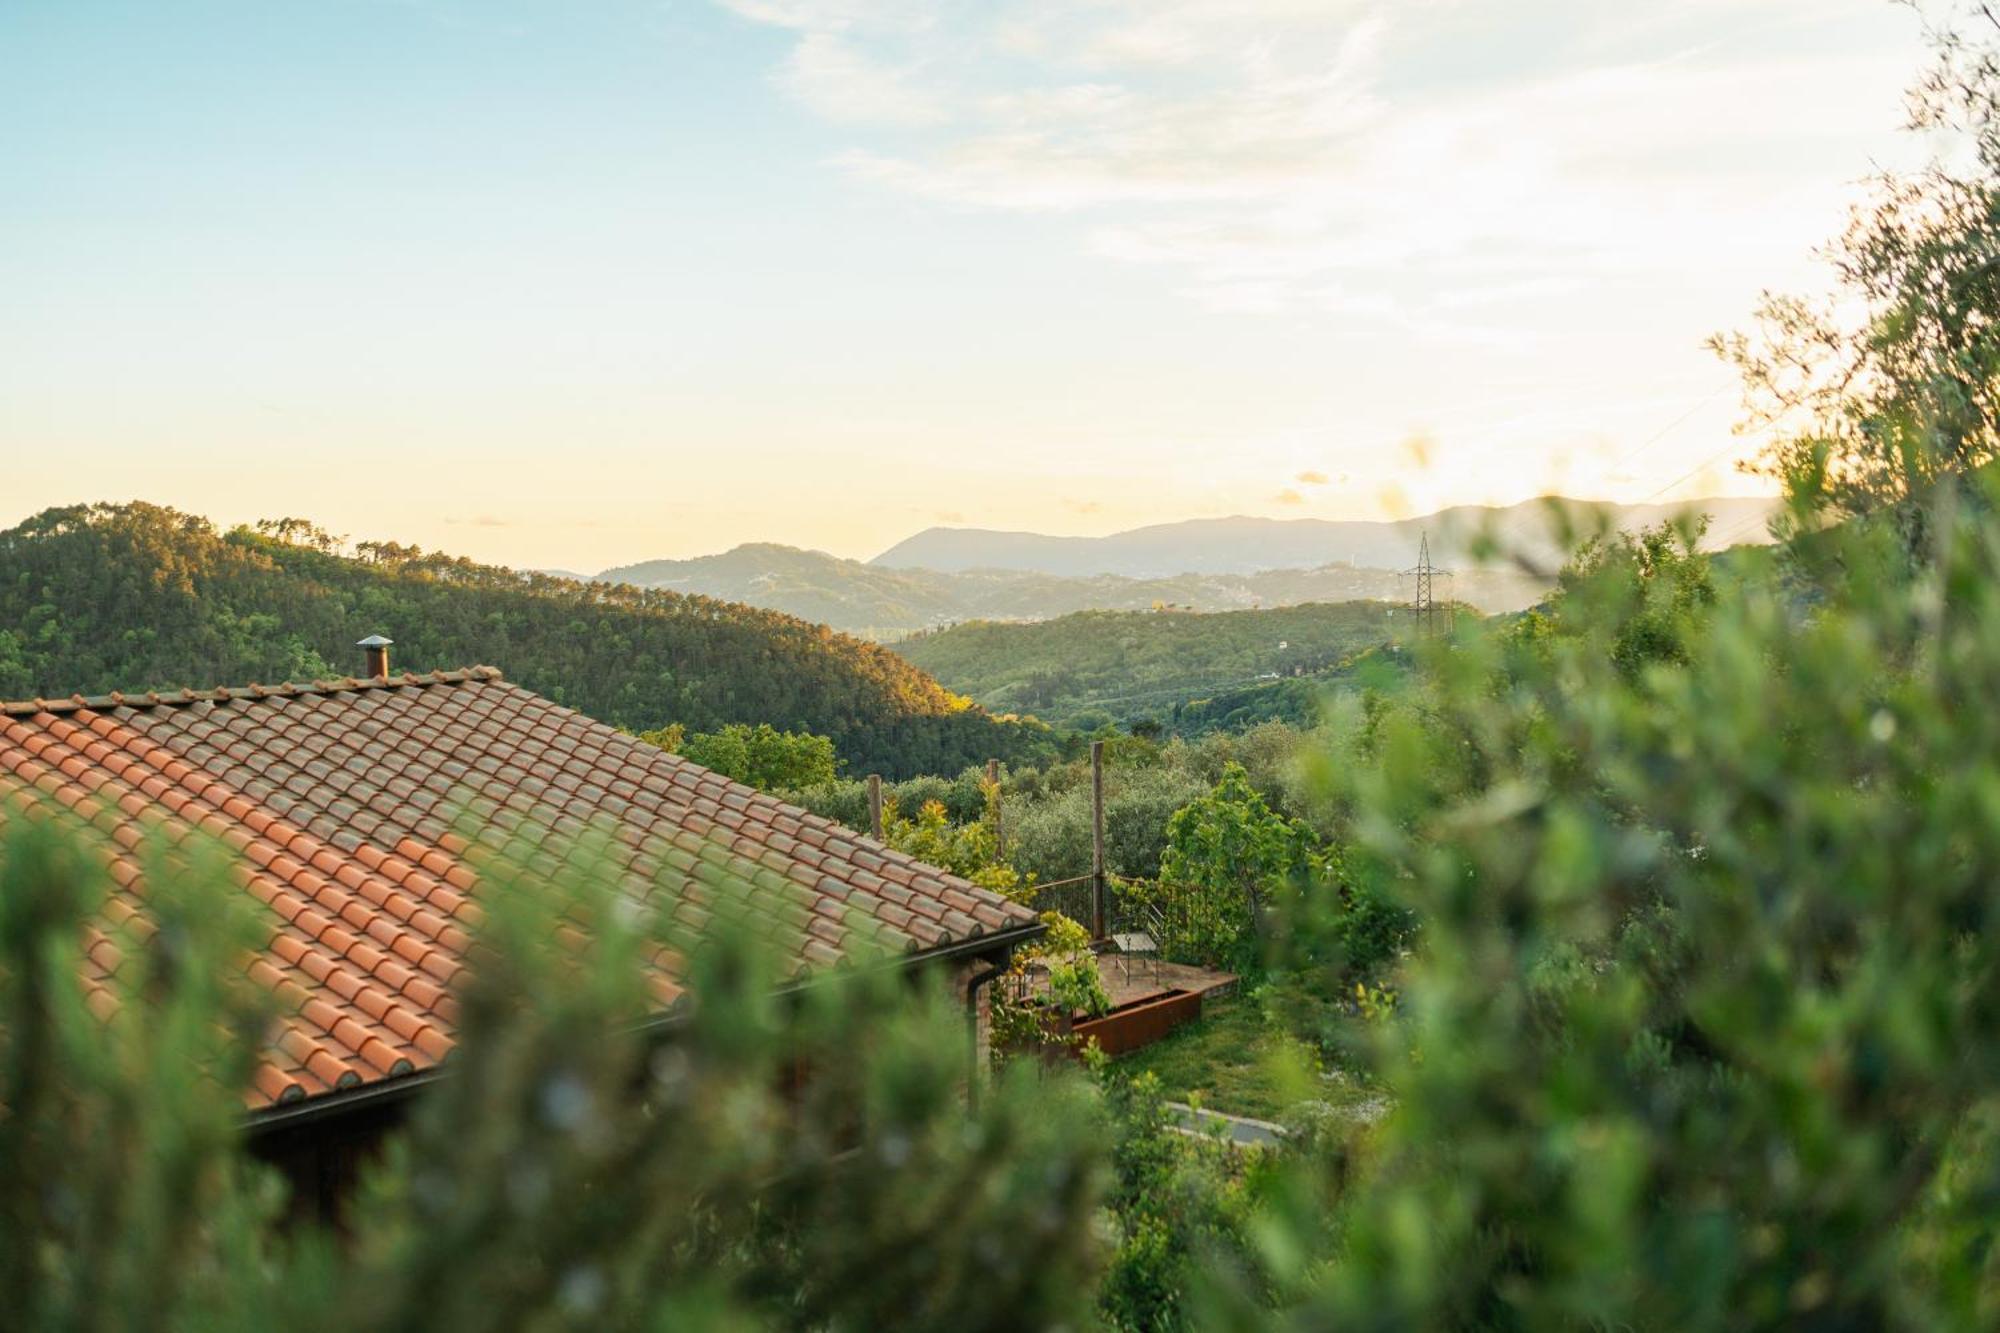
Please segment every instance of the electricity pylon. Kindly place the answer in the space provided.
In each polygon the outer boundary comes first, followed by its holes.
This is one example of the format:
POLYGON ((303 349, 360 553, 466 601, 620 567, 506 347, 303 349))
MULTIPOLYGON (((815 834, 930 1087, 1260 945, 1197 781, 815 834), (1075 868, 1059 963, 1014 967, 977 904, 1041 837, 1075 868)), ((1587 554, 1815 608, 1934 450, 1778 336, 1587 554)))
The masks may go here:
POLYGON ((1415 595, 1412 608, 1420 633, 1427 638, 1436 633, 1440 615, 1446 608, 1440 606, 1435 596, 1435 579, 1440 576, 1449 579, 1451 575, 1449 570, 1440 569, 1432 564, 1428 549, 1427 530, 1420 537, 1420 551, 1418 565, 1402 574, 1416 578, 1415 595))

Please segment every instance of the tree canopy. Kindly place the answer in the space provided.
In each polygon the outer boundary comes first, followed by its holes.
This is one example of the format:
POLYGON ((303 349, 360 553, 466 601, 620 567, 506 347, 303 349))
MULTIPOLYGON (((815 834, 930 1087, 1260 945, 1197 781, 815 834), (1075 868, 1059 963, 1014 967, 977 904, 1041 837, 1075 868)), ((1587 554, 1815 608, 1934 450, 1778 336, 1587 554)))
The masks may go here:
MULTIPOLYGON (((1301 675, 1316 676, 1336 670, 1352 655, 1390 640, 1396 627, 1395 608, 1380 602, 1352 602, 1213 613, 1087 611, 1035 623, 971 622, 893 644, 897 653, 996 712, 1025 713, 1082 727, 1095 712, 1116 720, 1151 719, 1172 727, 1181 706, 1222 693, 1241 692, 1301 675)), ((1266 700, 1258 718, 1303 713, 1308 707, 1292 696, 1266 700)), ((1233 707, 1242 708, 1252 700, 1240 697, 1233 707)))
MULTIPOLYGON (((1782 479, 1798 506, 1815 514, 1805 524, 1874 512, 1923 495, 1939 481, 1966 476, 2000 456, 2000 271, 1993 259, 2000 242, 2000 15, 1989 5, 1929 7, 1945 15, 1931 33, 1936 59, 1911 92, 1911 128, 1937 135, 1938 153, 1922 171, 1879 175, 1870 199, 1852 212, 1847 229, 1825 251, 1834 289, 1823 296, 1768 295, 1752 331, 1717 337, 1715 347, 1739 367, 1748 390, 1749 425, 1776 429, 1777 443, 1762 460, 1763 470, 1782 479)), ((1903 515, 1916 520, 1926 511, 1918 505, 1903 515)))
POLYGON ((333 538, 298 519, 221 532, 204 519, 156 505, 81 506, 47 511, 0 535, 0 697, 194 688, 350 675, 361 668, 352 643, 371 632, 395 639, 395 666, 419 670, 491 664, 525 687, 612 724, 640 731, 681 724, 689 731, 712 732, 730 723, 762 724, 829 737, 850 765, 898 777, 1028 754, 1043 742, 1036 728, 995 719, 882 648, 786 616, 702 598, 518 572, 388 543, 361 543, 350 557, 333 538))
POLYGON ((684 757, 731 778, 766 791, 793 790, 833 781, 838 767, 832 739, 803 732, 782 732, 766 723, 753 726, 738 723, 725 726, 717 732, 693 734, 680 742, 678 750, 684 757))

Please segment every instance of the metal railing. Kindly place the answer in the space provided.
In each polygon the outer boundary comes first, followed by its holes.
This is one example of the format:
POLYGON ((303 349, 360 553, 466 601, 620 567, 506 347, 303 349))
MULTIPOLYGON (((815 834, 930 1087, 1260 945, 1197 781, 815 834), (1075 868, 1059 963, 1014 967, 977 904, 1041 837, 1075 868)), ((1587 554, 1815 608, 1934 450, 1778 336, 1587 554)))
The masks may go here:
MULTIPOLYGON (((1104 936, 1140 931, 1158 936, 1162 923, 1160 905, 1154 899, 1164 895, 1132 892, 1134 885, 1150 885, 1151 881, 1133 881, 1106 874, 1103 898, 1104 916, 1104 936)), ((1095 875, 1085 875, 1036 885, 1030 904, 1036 912, 1057 911, 1089 928, 1096 906, 1095 875)))

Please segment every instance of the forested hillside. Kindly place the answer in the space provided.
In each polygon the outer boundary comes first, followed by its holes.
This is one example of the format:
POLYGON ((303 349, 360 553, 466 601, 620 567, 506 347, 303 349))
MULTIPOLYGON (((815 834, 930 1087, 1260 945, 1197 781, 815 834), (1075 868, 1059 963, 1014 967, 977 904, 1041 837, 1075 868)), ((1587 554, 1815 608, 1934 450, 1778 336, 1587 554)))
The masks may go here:
POLYGON ((990 757, 1019 758, 1039 742, 1032 728, 996 720, 885 649, 779 614, 697 597, 521 573, 387 543, 361 543, 352 557, 309 525, 293 521, 222 532, 203 518, 148 504, 53 508, 0 535, 0 697, 195 687, 352 674, 361 667, 353 642, 373 632, 396 640, 395 665, 416 670, 491 663, 528 688, 616 725, 646 730, 678 722, 695 731, 757 721, 829 736, 851 769, 899 775, 952 771, 990 757))
POLYGON ((970 623, 899 642, 894 649, 947 685, 995 711, 1030 713, 1055 722, 1093 721, 1084 715, 1102 712, 1117 720, 1155 718, 1170 723, 1176 711, 1218 695, 1336 670, 1354 654, 1390 640, 1408 609, 1374 602, 1351 602, 1212 614, 1176 612, 1084 612, 1034 624, 970 623))

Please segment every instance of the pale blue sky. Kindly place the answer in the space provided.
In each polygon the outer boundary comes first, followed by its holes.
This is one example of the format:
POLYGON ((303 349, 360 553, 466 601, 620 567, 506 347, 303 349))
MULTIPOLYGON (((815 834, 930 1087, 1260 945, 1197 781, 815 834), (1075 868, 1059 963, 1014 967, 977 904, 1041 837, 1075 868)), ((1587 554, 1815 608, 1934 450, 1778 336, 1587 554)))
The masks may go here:
POLYGON ((1872 163, 1915 160, 1894 126, 1922 52, 1913 16, 1880 0, 1026 0, 147 0, 0 0, 0 525, 56 502, 147 497, 229 520, 300 513, 358 537, 392 537, 515 563, 585 568, 770 539, 865 556, 932 522, 1090 532, 1218 512, 1361 517, 1560 490, 1616 499, 1738 490, 1730 376, 1698 347, 1705 333, 1742 323, 1760 288, 1824 285, 1806 260, 1872 163))

